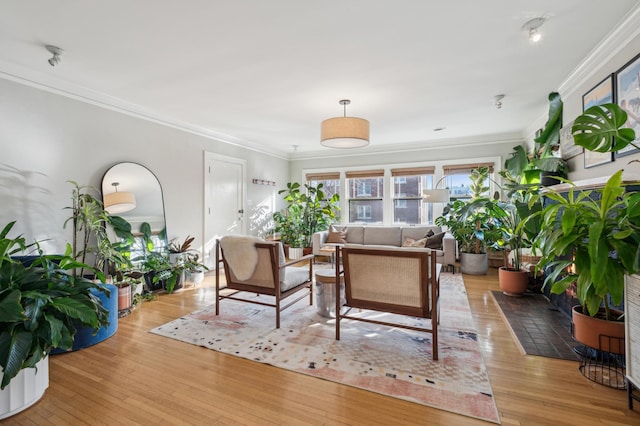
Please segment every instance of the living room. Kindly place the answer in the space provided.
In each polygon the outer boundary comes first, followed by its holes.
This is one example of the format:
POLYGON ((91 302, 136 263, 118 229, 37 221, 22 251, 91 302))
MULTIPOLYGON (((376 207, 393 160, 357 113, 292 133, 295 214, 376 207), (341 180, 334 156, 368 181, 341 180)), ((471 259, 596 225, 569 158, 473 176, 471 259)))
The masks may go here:
MULTIPOLYGON (((232 133, 233 128, 208 128, 195 119, 190 123, 180 113, 180 102, 156 115, 152 104, 156 98, 180 98, 173 88, 171 79, 190 79, 187 68, 200 66, 196 57, 181 69, 171 65, 178 53, 168 49, 161 60, 170 68, 162 76, 165 85, 145 87, 145 75, 132 64, 130 80, 108 93, 111 72, 127 74, 126 64, 116 71, 108 61, 84 63, 72 39, 91 39, 90 24, 80 24, 84 12, 99 21, 100 14, 68 3, 53 12, 45 2, 23 6, 3 4, 2 31, 0 67, 0 144, 3 148, 0 172, 1 225, 17 219, 14 232, 41 243, 46 253, 61 253, 70 238, 70 229, 64 227, 71 190, 70 181, 101 188, 103 174, 113 165, 123 162, 140 163, 152 171, 161 183, 168 236, 182 238, 190 234, 207 265, 213 266, 213 236, 223 234, 207 225, 207 214, 216 201, 208 200, 206 170, 210 157, 240 159, 244 164, 247 213, 265 205, 271 213, 284 205, 277 192, 289 182, 302 182, 308 173, 383 170, 386 178, 397 167, 434 166, 433 184, 440 179, 446 165, 491 162, 498 172, 517 144, 532 146, 532 140, 547 118, 549 92, 558 91, 564 102, 564 123, 569 123, 583 111, 583 96, 613 73, 623 68, 640 53, 640 9, 634 1, 617 3, 608 28, 598 27, 602 36, 589 35, 591 44, 580 43, 580 59, 534 96, 524 97, 522 87, 487 87, 480 98, 497 123, 509 121, 511 104, 532 104, 529 122, 509 130, 453 136, 456 122, 429 123, 429 134, 418 138, 402 125, 402 115, 410 122, 414 117, 402 107, 404 94, 379 94, 368 98, 358 97, 346 85, 328 89, 325 82, 306 81, 313 89, 310 93, 328 91, 303 124, 289 123, 270 129, 270 142, 260 140, 261 127, 270 128, 273 123, 245 117, 248 129, 241 137, 232 133), (349 150, 324 149, 320 145, 320 121, 344 114, 338 100, 351 97, 345 113, 371 120, 371 146, 349 150), (384 127, 366 107, 376 103, 379 109, 395 119, 396 144, 378 145, 376 138, 394 140, 376 131, 384 127), (55 67, 46 62, 52 55, 43 45, 58 44, 64 51, 55 67), (301 127, 313 127, 304 140, 290 139, 286 131, 301 127), (144 86, 136 100, 126 96, 138 86, 144 86), (284 142, 277 148, 271 143, 280 133, 284 142), (275 182, 275 186, 254 184, 253 179, 275 182), (66 25, 45 24, 59 17, 66 25), (498 109, 494 95, 505 94, 498 109), (440 132, 432 132, 437 125, 450 127, 440 132)), ((156 414, 167 416, 165 409, 134 396, 155 387, 182 403, 165 422, 184 423, 292 424, 296 423, 367 424, 397 422, 418 423, 427 417, 436 424, 476 424, 476 420, 447 414, 338 385, 235 360, 172 341, 160 344, 146 331, 201 307, 205 300, 185 292, 172 299, 162 297, 121 322, 114 344, 97 346, 94 355, 68 354, 52 365, 52 383, 43 403, 13 420, 18 424, 27 423, 27 416, 36 416, 35 423, 125 423, 116 413, 103 418, 105 405, 129 400, 135 405, 125 411, 139 424, 160 422, 156 414), (114 381, 98 371, 103 363, 119 370, 114 381), (87 393, 96 410, 72 401, 87 393), (190 384, 181 375, 196 380, 198 370, 208 379, 190 384), (152 358, 141 365, 133 350, 152 358), (111 365, 113 357, 122 358, 122 368, 111 365), (75 383, 67 378, 90 377, 89 381, 75 383), (222 408, 227 403, 233 410, 232 415, 222 408), (249 394, 264 392, 264 399, 249 394), (56 402, 45 402, 51 394, 56 402), (307 410, 303 418, 295 413, 307 410), (271 394, 270 382, 277 390, 271 394)), ((482 336, 482 349, 497 396, 497 404, 503 423, 540 424, 555 416, 555 424, 573 424, 581 409, 598 402, 597 387, 563 364, 520 356, 491 302, 484 299, 486 289, 498 287, 495 269, 486 278, 466 277, 471 307, 482 336), (559 375, 560 379, 549 379, 549 395, 540 381, 535 383, 536 394, 528 395, 519 369, 525 370, 528 377, 559 375), (508 359, 521 357, 519 368, 508 359), (534 417, 546 409, 548 417, 534 417)), ((580 3, 561 8, 549 1, 539 8, 519 1, 519 15, 484 25, 506 25, 513 40, 523 38, 521 49, 530 48, 522 27, 529 17, 549 14, 540 31, 556 28, 553 20, 562 22, 580 3)), ((568 160, 570 180, 607 177, 640 155, 629 155, 587 168, 583 153, 568 160)), ((638 414, 627 410, 624 392, 601 390, 602 408, 593 415, 604 422, 610 410, 617 424, 638 423, 638 414)), ((225 121, 224 106, 234 113, 264 94, 237 92, 237 96, 218 99, 220 120, 225 121)), ((109 44, 106 33, 93 35, 96 50, 107 57, 126 52, 126 44, 109 44)), ((150 14, 160 29, 169 28, 185 6, 150 14)), ((237 71, 248 81, 256 74, 274 72, 259 62, 237 71)), ((194 100, 206 104, 208 98, 220 97, 206 82, 194 100)), ((441 110, 463 108, 466 100, 439 98, 441 110)), ((302 108, 285 97, 274 116, 302 108)), ((535 72, 542 75, 555 66, 553 59, 540 60, 535 72)), ((245 233, 257 235, 260 228, 245 215, 245 233)), ((349 67, 337 61, 326 68, 346 73, 349 67)), ((444 120, 437 109, 424 109, 415 115, 430 113, 444 120)), ((586 6, 598 11, 606 2, 592 1, 586 6)), ((493 73, 489 63, 476 66, 483 73, 493 73)), ((454 120, 475 122, 459 111, 454 120)), ((345 26, 344 43, 355 34, 345 26)), ((386 36, 392 41, 394 26, 389 24, 386 36)), ((439 215, 443 206, 434 205, 433 217, 439 215)), ((407 2, 407 8, 429 9, 407 2)), ((377 8, 385 9, 389 6, 376 1, 377 8)), ((599 14, 591 12, 590 19, 596 21, 599 14)), ((497 10, 505 2, 492 2, 497 10)), ((283 21, 291 15, 279 12, 283 21)), ((351 7, 344 15, 354 16, 351 7)))

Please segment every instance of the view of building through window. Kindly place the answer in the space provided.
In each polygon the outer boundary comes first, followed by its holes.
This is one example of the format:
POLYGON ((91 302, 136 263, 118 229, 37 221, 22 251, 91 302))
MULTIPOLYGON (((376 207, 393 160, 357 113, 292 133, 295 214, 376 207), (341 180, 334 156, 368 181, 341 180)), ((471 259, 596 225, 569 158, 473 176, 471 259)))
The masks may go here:
POLYGON ((433 222, 433 204, 424 202, 422 194, 422 190, 431 188, 433 181, 433 175, 429 174, 423 175, 399 176, 392 177, 394 190, 393 193, 393 222, 400 224, 423 224, 433 222))
POLYGON ((383 223, 383 208, 384 180, 384 176, 354 176, 347 179, 348 193, 349 223, 365 222, 366 223, 383 223))
MULTIPOLYGON (((391 186, 390 195, 385 196, 385 170, 355 171, 345 171, 345 189, 340 188, 341 177, 339 172, 309 174, 306 176, 308 185, 317 186, 322 183, 326 197, 330 198, 334 193, 340 195, 342 205, 347 207, 348 211, 347 223, 357 223, 380 224, 386 223, 405 224, 425 224, 434 222, 434 204, 423 201, 423 190, 434 188, 434 175, 435 167, 420 167, 416 168, 391 169, 391 179, 387 181, 391 186), (393 217, 384 219, 385 206, 393 217)), ((469 176, 470 166, 444 166, 444 180, 438 183, 438 188, 449 188, 451 200, 458 199, 465 200, 471 197, 471 181, 469 176)))

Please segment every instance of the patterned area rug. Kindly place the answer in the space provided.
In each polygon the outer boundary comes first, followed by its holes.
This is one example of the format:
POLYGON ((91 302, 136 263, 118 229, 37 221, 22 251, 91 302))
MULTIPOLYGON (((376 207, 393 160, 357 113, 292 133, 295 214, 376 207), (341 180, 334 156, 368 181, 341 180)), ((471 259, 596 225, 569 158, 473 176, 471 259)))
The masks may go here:
MULTIPOLYGON (((441 317, 439 331, 439 361, 432 361, 430 334, 348 320, 341 321, 341 341, 335 341, 335 320, 319 316, 306 298, 285 310, 281 316, 281 329, 275 329, 275 312, 273 308, 230 300, 221 300, 221 316, 215 316, 215 305, 202 309, 151 330, 152 333, 263 363, 468 416, 498 423, 500 422, 487 372, 477 340, 477 336, 461 275, 442 273, 441 278, 441 317)), ((387 320, 402 321, 416 325, 428 320, 404 317, 370 311, 361 314, 387 320)))

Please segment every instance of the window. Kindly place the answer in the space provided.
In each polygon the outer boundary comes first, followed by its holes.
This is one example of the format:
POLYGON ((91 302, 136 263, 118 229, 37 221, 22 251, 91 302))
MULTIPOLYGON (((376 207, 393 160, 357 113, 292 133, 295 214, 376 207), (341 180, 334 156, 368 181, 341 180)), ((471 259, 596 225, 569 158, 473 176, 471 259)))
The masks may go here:
MULTIPOLYGON (((340 197, 340 172, 335 172, 333 173, 323 173, 307 174, 306 177, 307 184, 317 188, 320 184, 324 185, 321 188, 327 200, 330 200, 333 195, 337 193, 340 197)), ((340 212, 338 212, 335 221, 340 222, 340 212)))
MULTIPOLYGON (((459 199, 462 200, 466 200, 470 199, 472 195, 471 188, 471 180, 469 175, 472 169, 480 167, 489 167, 490 173, 493 173, 493 163, 479 163, 475 164, 465 164, 448 166, 444 166, 443 170, 446 178, 445 183, 446 187, 450 189, 451 200, 459 199)), ((486 195, 489 195, 488 191, 486 195)))
POLYGON ((422 191, 432 187, 433 183, 433 179, 434 167, 422 167, 418 168, 391 169, 393 192, 393 222, 401 224, 416 224, 433 223, 433 204, 423 202, 422 191))
POLYGON ((383 223, 384 170, 371 170, 369 171, 346 172, 348 191, 347 195, 349 208, 349 222, 383 223))

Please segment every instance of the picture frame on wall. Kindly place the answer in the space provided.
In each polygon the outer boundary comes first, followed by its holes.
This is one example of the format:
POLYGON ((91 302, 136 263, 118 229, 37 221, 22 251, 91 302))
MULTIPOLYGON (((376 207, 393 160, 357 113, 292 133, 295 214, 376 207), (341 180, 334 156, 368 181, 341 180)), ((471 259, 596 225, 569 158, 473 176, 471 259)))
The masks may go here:
MULTIPOLYGON (((593 106, 614 102, 614 81, 613 74, 610 74, 590 90, 582 96, 582 100, 583 112, 593 106)), ((592 151, 584 149, 584 167, 587 168, 593 167, 612 162, 613 160, 613 154, 609 152, 603 153, 592 151)))
MULTIPOLYGON (((639 146, 640 142, 640 53, 627 63, 616 72, 616 102, 621 108, 627 112, 628 117, 627 122, 625 127, 632 128, 636 133, 636 138, 633 143, 639 146)), ((632 145, 628 145, 627 147, 615 153, 616 157, 624 156, 640 151, 632 145)))
POLYGON ((560 147, 561 155, 562 159, 567 160, 577 156, 583 152, 584 148, 578 145, 575 145, 571 130, 574 123, 574 121, 572 121, 560 129, 560 147))

